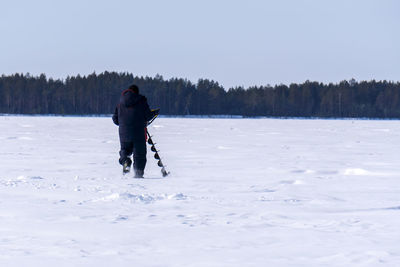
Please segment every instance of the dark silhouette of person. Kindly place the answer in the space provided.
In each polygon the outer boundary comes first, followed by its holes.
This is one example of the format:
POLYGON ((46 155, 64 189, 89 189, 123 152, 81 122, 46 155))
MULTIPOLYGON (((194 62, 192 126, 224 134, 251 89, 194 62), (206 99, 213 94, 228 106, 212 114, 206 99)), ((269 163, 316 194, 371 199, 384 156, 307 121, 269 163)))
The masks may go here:
POLYGON ((123 172, 124 174, 130 171, 132 161, 130 157, 133 153, 133 165, 136 178, 142 178, 146 164, 146 151, 147 153, 146 145, 147 135, 146 130, 147 122, 153 117, 153 113, 150 109, 145 96, 139 94, 139 88, 135 85, 131 85, 128 89, 124 90, 121 95, 120 100, 116 108, 112 119, 115 124, 119 126, 119 134, 121 149, 119 153, 120 155, 119 162, 123 167, 123 172))

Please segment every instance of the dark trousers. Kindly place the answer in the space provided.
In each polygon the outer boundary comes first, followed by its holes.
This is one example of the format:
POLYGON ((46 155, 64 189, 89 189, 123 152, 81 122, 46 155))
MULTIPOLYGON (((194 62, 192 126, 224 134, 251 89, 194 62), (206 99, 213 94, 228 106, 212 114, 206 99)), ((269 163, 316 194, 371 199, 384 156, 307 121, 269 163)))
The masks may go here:
POLYGON ((121 146, 119 163, 122 165, 127 161, 131 161, 130 157, 133 153, 134 164, 133 167, 136 171, 137 170, 143 171, 145 169, 146 161, 146 151, 147 153, 146 146, 146 141, 144 140, 138 140, 140 141, 126 142, 121 142, 121 146))

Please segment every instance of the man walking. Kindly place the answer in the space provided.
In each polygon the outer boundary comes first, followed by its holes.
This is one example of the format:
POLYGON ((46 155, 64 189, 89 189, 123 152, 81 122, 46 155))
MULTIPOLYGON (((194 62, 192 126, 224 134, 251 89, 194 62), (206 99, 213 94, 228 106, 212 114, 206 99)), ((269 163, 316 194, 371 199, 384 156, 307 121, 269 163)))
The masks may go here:
POLYGON ((139 94, 139 88, 135 85, 131 85, 130 87, 122 92, 119 103, 116 108, 112 118, 114 123, 119 126, 119 135, 121 147, 119 162, 123 167, 123 172, 124 174, 130 171, 132 161, 130 157, 133 153, 135 177, 138 178, 143 178, 144 171, 146 164, 146 142, 147 136, 146 129, 147 123, 154 115, 150 109, 145 96, 139 94))

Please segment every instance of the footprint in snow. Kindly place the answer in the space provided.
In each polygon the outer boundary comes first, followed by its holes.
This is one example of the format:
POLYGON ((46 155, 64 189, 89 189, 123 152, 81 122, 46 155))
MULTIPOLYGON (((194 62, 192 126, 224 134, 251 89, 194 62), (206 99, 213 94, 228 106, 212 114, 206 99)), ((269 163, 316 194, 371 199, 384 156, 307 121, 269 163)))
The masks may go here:
POLYGON ((40 176, 32 176, 28 178, 31 178, 29 179, 36 180, 43 180, 44 178, 40 176))
POLYGON ((116 217, 114 221, 114 223, 122 221, 126 221, 130 218, 128 216, 124 215, 120 215, 116 217))

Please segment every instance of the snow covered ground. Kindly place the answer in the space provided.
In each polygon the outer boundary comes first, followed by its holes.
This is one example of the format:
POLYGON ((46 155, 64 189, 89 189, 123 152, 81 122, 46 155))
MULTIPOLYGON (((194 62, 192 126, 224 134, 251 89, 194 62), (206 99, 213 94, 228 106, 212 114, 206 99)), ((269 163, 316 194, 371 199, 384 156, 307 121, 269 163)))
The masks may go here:
POLYGON ((131 175, 123 177, 117 161, 119 146, 117 131, 110 118, 81 117, 36 117, 2 116, 0 123, 0 266, 293 266, 400 266, 400 121, 239 119, 198 119, 158 118, 150 129, 162 157, 172 175, 163 179, 149 149, 145 179, 133 179, 131 175))

